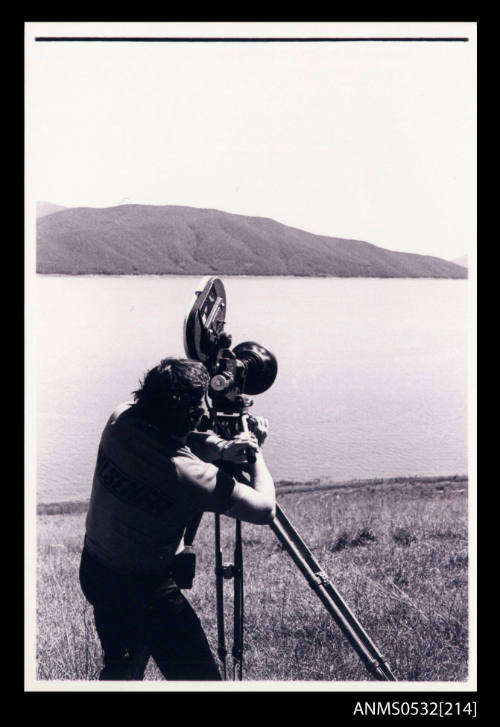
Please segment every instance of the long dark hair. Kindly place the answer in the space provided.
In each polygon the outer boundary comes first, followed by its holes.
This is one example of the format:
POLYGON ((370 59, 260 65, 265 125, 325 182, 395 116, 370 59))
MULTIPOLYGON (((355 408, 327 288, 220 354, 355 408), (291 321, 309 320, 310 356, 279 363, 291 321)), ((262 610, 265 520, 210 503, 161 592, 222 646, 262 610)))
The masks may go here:
POLYGON ((188 411, 195 403, 200 401, 208 386, 209 376, 207 369, 202 363, 190 360, 169 357, 164 359, 156 366, 148 371, 141 382, 140 388, 133 392, 135 405, 142 418, 166 432, 181 433, 189 429, 189 422, 188 411))

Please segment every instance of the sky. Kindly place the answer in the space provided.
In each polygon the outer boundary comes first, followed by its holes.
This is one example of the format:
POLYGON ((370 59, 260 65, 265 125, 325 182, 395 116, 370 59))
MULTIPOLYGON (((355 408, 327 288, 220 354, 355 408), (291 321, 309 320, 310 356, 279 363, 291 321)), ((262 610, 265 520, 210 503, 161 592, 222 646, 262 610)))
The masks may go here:
POLYGON ((448 259, 474 254, 476 239, 476 32, 474 23, 359 24, 333 23, 218 24, 138 23, 27 23, 26 28, 26 175, 28 204, 43 200, 66 206, 107 206, 132 203, 194 206, 265 217, 318 234, 364 240, 389 249, 434 255, 448 259), (468 43, 35 43, 34 37, 51 35, 208 36, 466 36, 468 43))

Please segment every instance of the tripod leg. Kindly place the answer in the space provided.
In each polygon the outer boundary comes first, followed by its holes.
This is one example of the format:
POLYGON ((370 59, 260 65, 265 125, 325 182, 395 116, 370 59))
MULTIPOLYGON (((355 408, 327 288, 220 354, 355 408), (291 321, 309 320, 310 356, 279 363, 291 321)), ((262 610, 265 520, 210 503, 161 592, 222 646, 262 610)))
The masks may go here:
POLYGON ((332 600, 352 628, 357 634, 373 657, 377 662, 381 662, 382 669, 387 671, 387 677, 392 681, 394 678, 377 648, 347 605, 337 590, 336 590, 307 546, 279 506, 278 505, 276 517, 287 534, 297 548, 311 570, 314 574, 314 581, 310 584, 315 590, 321 586, 332 600))
POLYGON ((336 622, 370 673, 378 680, 384 680, 395 681, 395 678, 381 654, 333 586, 316 560, 281 509, 278 505, 276 517, 270 526, 278 538, 336 622))
POLYGON ((233 658, 233 679, 242 680, 243 664, 243 560, 241 530, 241 521, 237 520, 236 523, 235 542, 234 559, 234 625, 233 648, 232 652, 233 658))
POLYGON ((220 539, 220 516, 216 512, 215 517, 215 561, 216 565, 215 569, 216 579, 216 600, 217 622, 218 644, 218 655, 222 664, 223 676, 223 680, 227 679, 226 657, 227 651, 225 644, 224 611, 223 573, 222 554, 220 539))
POLYGON ((311 585, 315 590, 319 588, 323 589, 339 610, 355 633, 356 633, 373 660, 381 669, 385 674, 386 678, 391 681, 395 679, 382 655, 345 602, 338 591, 334 587, 309 549, 281 509, 279 507, 278 517, 282 525, 292 538, 314 573, 316 578, 316 583, 311 585))

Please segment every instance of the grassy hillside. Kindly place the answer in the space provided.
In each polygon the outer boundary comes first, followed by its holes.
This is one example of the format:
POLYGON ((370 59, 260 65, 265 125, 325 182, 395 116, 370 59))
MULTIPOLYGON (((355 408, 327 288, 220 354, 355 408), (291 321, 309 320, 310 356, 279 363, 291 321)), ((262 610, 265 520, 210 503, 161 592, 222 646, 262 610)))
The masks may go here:
POLYGON ((67 274, 191 274, 280 275, 362 277, 441 277, 464 278, 468 272, 462 267, 436 257, 393 252, 366 242, 314 235, 269 219, 231 214, 220 211, 176 206, 122 205, 108 208, 83 207, 67 209, 40 218, 37 223, 37 272, 67 274))
MULTIPOLYGON (((467 482, 465 478, 436 481, 390 481, 311 492, 281 492, 279 502, 361 624, 386 657, 398 680, 423 681, 465 681, 468 668, 468 601, 467 482)), ((245 680, 314 681, 368 681, 367 671, 269 528, 243 523, 245 610, 245 680)), ((37 657, 38 680, 95 680, 101 666, 101 652, 94 628, 92 611, 79 590, 78 571, 84 528, 84 513, 38 516, 37 657)), ((205 514, 196 541, 198 567, 193 590, 185 592, 199 614, 215 654, 217 642, 215 612, 213 517, 205 514)), ((224 561, 232 558, 234 521, 222 517, 224 561)), ((232 646, 232 583, 225 582, 228 647, 232 646)), ((145 675, 148 680, 162 679, 152 660, 145 675)))

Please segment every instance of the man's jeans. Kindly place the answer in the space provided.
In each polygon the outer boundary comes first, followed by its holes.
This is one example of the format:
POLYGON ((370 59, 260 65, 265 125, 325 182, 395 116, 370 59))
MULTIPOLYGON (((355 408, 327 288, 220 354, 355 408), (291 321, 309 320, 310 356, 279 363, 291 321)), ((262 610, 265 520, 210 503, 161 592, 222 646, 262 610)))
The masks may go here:
POLYGON ((104 667, 99 675, 99 680, 141 680, 151 655, 167 680, 221 680, 220 674, 198 617, 169 574, 161 576, 142 576, 118 574, 102 565, 84 547, 80 568, 80 582, 84 595, 94 608, 95 623, 104 653, 104 667))

